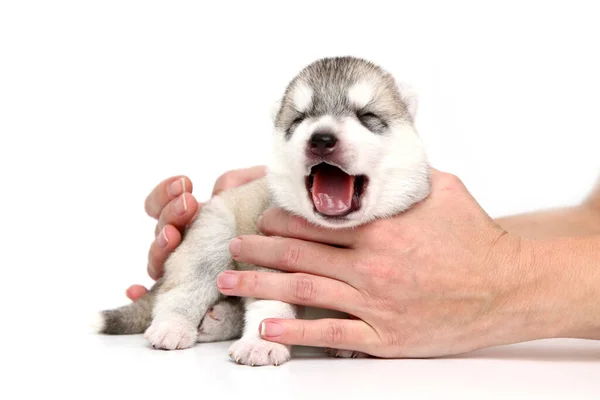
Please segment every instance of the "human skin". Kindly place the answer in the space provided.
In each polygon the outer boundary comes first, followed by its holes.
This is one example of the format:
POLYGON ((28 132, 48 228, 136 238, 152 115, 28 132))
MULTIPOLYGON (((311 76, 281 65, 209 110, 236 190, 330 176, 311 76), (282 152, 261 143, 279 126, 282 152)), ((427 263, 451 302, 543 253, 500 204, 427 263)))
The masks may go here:
MULTIPOLYGON (((157 221, 155 229, 155 239, 150 246, 148 256, 147 272, 151 278, 155 280, 162 276, 164 269, 164 264, 170 254, 181 242, 182 235, 188 223, 190 223, 203 204, 193 196, 193 186, 189 177, 182 175, 170 177, 159 183, 146 198, 144 204, 146 213, 157 221)), ((227 189, 239 186, 264 176, 266 171, 264 166, 254 166, 252 167, 229 171, 221 175, 215 182, 211 197, 227 189)), ((144 286, 136 284, 129 287, 125 293, 133 302, 149 291, 144 286)))
MULTIPOLYGON (((336 309, 356 316, 353 320, 296 321, 266 320, 260 328, 264 338, 282 343, 352 349, 383 357, 425 357, 461 353, 484 347, 549 337, 574 337, 599 338, 600 277, 596 265, 600 255, 600 194, 598 188, 581 206, 502 218, 494 221, 479 206, 459 179, 434 170, 432 193, 429 198, 402 215, 336 234, 334 242, 327 230, 316 228, 277 209, 267 210, 261 222, 261 229, 267 236, 245 236, 233 241, 230 249, 235 259, 292 272, 286 274, 227 271, 219 276, 218 285, 223 294, 275 299, 297 304, 336 309), (322 243, 335 244, 343 248, 335 248, 322 243), (269 247, 268 252, 253 249, 269 247)), ((261 169, 253 169, 253 173, 236 171, 228 181, 236 187, 234 176, 241 176, 240 184, 250 177, 261 177, 261 169)))
POLYGON ((494 220, 503 228, 512 233, 525 237, 536 239, 552 238, 562 236, 587 236, 600 233, 600 177, 595 186, 590 193, 581 204, 574 206, 533 212, 499 218, 494 220))

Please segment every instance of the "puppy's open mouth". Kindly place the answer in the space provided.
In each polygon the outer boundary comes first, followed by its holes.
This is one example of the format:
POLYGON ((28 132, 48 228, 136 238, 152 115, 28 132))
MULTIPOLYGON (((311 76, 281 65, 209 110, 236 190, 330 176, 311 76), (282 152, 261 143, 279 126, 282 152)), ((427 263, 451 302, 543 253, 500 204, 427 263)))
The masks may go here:
POLYGON ((365 175, 349 175, 341 169, 335 166, 325 163, 321 163, 312 167, 310 175, 306 177, 306 186, 310 197, 317 212, 326 217, 342 217, 347 215, 360 209, 361 205, 361 200, 367 186, 368 180, 365 175))

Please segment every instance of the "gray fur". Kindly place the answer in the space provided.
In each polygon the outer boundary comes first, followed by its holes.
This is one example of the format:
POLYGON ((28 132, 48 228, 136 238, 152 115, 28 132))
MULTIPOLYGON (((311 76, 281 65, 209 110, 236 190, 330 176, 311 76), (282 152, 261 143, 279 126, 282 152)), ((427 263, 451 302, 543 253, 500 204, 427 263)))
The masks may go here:
MULTIPOLYGON (((404 210, 428 195, 428 164, 412 128, 413 114, 392 76, 377 65, 362 59, 350 57, 324 58, 308 65, 289 83, 273 121, 276 132, 273 155, 265 177, 221 193, 204 205, 190 226, 181 244, 170 256, 165 265, 165 274, 143 298, 132 304, 113 310, 103 311, 101 333, 110 334, 142 333, 155 348, 178 349, 191 347, 194 343, 238 339, 230 348, 230 356, 243 364, 254 365, 278 364, 290 358, 289 346, 263 340, 258 336, 258 325, 263 318, 297 318, 300 310, 295 306, 276 301, 226 298, 216 288, 216 277, 226 269, 245 270, 269 270, 259 266, 237 263, 228 251, 230 241, 238 235, 258 235, 256 220, 267 208, 276 206, 323 226, 331 226, 326 220, 315 215, 313 209, 305 204, 308 200, 304 183, 304 146, 304 137, 297 133, 292 141, 294 120, 300 116, 293 99, 294 91, 300 84, 312 89, 310 107, 302 111, 302 118, 318 118, 323 116, 355 118, 351 153, 345 167, 368 169, 351 174, 372 173, 373 180, 367 192, 369 203, 354 219, 336 221, 337 226, 354 226, 404 210), (359 110, 348 99, 348 91, 354 84, 366 82, 376 90, 370 102, 359 110), (357 158, 361 138, 370 144, 362 158, 357 158), (401 157, 395 157, 393 151, 398 151, 401 157), (352 165, 362 159, 359 166, 352 165)), ((334 351, 338 355, 356 357, 356 352, 334 351)), ((303 127, 305 135, 310 133, 303 127)))
POLYGON ((162 283, 162 279, 159 279, 153 286, 148 293, 133 303, 111 310, 106 310, 101 312, 103 319, 103 325, 99 333, 120 335, 123 334, 141 334, 149 327, 152 321, 151 316, 155 301, 156 292, 162 283))
MULTIPOLYGON (((165 275, 154 284, 148 293, 134 303, 115 309, 102 311, 103 323, 98 333, 115 335, 126 334, 137 334, 146 332, 152 321, 161 310, 157 305, 157 298, 180 295, 181 299, 175 307, 169 307, 168 311, 177 314, 190 321, 196 330, 201 331, 208 328, 200 323, 208 320, 205 313, 212 307, 229 309, 239 313, 243 306, 240 301, 233 301, 220 294, 215 284, 217 276, 227 269, 249 270, 257 268, 247 264, 237 263, 231 257, 228 251, 229 242, 238 235, 247 234, 259 234, 256 225, 256 217, 271 205, 265 178, 261 178, 240 187, 221 193, 204 205, 191 225, 183 241, 167 261, 165 267, 165 275), (245 198, 253 198, 254 201, 238 201, 245 198)), ((221 332, 223 336, 232 337, 239 336, 242 324, 230 326, 231 318, 225 318, 221 328, 212 323, 213 336, 221 332)))
POLYGON ((244 326, 244 308, 240 298, 232 297, 227 297, 210 308, 201 321, 198 331, 197 342, 212 342, 236 339, 240 337, 244 326))
MULTIPOLYGON (((403 119, 413 122, 412 117, 404 100, 398 90, 398 86, 393 76, 379 66, 367 60, 345 56, 320 59, 310 64, 297 75, 288 85, 276 117, 275 126, 286 133, 287 140, 293 133, 293 122, 298 118, 316 118, 324 115, 357 117, 357 113, 374 113, 384 121, 403 119), (373 101, 361 110, 355 108, 347 99, 347 90, 354 84, 363 81, 371 82, 379 89, 373 101), (294 106, 291 95, 296 87, 302 83, 315 90, 311 107, 304 112, 300 112, 294 106)), ((372 132, 381 133, 382 129, 373 128, 372 132)), ((374 120, 374 126, 379 124, 374 120)))

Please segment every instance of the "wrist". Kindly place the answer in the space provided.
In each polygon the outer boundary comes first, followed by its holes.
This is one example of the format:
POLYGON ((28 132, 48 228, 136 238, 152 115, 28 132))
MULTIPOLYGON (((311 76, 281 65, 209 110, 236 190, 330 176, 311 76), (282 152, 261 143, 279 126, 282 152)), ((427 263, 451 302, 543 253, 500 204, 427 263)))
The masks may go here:
POLYGON ((552 309, 549 305, 545 295, 545 290, 547 275, 539 269, 537 243, 530 239, 506 233, 502 241, 498 241, 493 248, 490 267, 495 274, 495 293, 493 305, 489 313, 492 317, 490 339, 493 345, 503 345, 552 337, 555 336, 552 309))

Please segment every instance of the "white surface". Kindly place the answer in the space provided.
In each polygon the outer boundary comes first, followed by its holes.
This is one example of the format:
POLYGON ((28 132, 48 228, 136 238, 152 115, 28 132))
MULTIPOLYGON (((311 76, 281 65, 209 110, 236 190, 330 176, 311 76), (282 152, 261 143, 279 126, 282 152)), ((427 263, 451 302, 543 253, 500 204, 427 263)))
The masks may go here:
MULTIPOLYGON (((90 338, 83 342, 79 357, 84 366, 91 357, 103 384, 93 390, 93 398, 107 398, 114 394, 118 398, 160 398, 164 395, 173 398, 185 398, 192 395, 202 399, 202 391, 212 392, 218 398, 282 398, 303 399, 315 397, 364 399, 379 398, 444 399, 597 399, 600 392, 599 372, 600 342, 569 340, 541 341, 484 350, 467 355, 434 360, 409 360, 331 359, 312 349, 299 348, 295 353, 298 357, 279 367, 240 367, 227 358, 229 342, 199 345, 192 349, 179 352, 165 352, 148 349, 141 336, 124 337, 108 337, 90 338)), ((99 379, 89 376, 83 368, 78 373, 71 395, 83 398, 99 379)))
POLYGON ((551 341, 483 351, 464 359, 396 361, 301 359, 276 369, 253 369, 235 366, 226 359, 226 344, 207 345, 185 352, 167 353, 147 350, 140 337, 106 338, 78 334, 88 312, 126 303, 123 292, 132 283, 151 284, 144 269, 154 226, 143 210, 143 200, 153 186, 170 175, 184 173, 192 177, 199 200, 206 199, 217 176, 229 169, 263 163, 270 131, 269 110, 289 79, 304 65, 321 56, 352 54, 372 59, 415 87, 420 98, 417 124, 435 167, 458 174, 491 216, 577 203, 585 196, 600 171, 600 78, 597 52, 600 29, 592 2, 562 2, 562 7, 534 2, 503 2, 492 8, 488 2, 345 2, 280 2, 274 5, 256 2, 149 2, 145 1, 45 2, 13 1, 0 4, 0 153, 3 285, 0 292, 3 381, 0 398, 31 398, 25 394, 63 394, 62 398, 153 398, 206 397, 233 398, 234 391, 252 398, 334 396, 414 398, 538 398, 600 398, 600 350, 597 342, 551 341))

